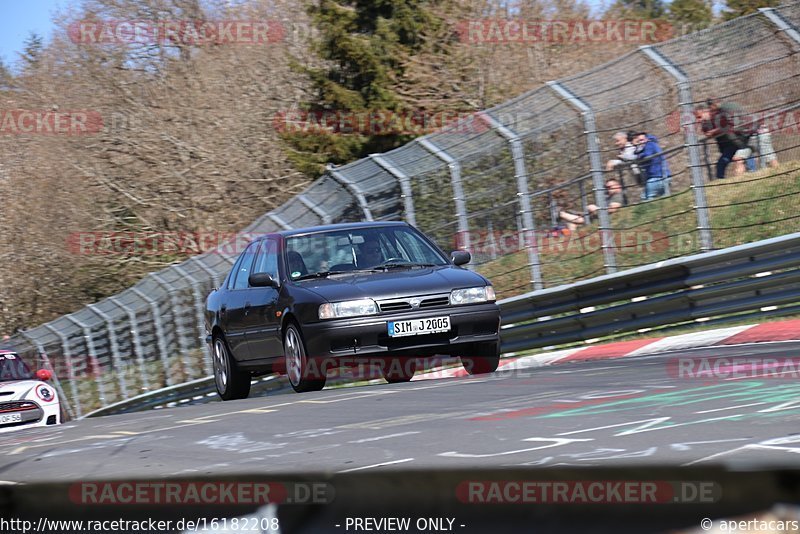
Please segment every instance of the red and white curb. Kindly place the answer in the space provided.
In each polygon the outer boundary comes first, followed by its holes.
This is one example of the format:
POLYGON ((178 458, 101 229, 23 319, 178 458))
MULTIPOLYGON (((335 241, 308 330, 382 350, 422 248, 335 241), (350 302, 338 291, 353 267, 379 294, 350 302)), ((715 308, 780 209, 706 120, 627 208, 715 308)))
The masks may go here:
MULTIPOLYGON (((768 323, 730 327, 668 337, 642 339, 581 347, 520 357, 508 357, 501 360, 499 369, 509 370, 539 367, 565 362, 620 358, 652 354, 669 351, 737 344, 796 340, 800 340, 800 320, 788 320, 768 323)), ((468 376, 463 367, 458 366, 433 371, 415 376, 413 380, 421 380, 468 376)))

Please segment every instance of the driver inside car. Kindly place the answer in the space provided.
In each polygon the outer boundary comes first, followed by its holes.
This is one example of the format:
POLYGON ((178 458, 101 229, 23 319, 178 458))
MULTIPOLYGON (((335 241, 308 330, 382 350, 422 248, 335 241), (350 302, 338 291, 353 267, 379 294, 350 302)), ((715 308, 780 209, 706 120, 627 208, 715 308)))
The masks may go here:
POLYGON ((367 268, 374 267, 381 264, 384 260, 378 240, 373 237, 365 237, 364 242, 359 245, 358 264, 358 268, 367 268))

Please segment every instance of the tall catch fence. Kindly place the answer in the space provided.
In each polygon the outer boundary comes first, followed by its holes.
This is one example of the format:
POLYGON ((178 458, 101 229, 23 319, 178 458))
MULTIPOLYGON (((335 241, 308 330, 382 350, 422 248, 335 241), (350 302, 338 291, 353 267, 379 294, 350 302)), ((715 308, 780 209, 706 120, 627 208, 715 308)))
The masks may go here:
POLYGON ((546 85, 399 148, 329 170, 302 194, 252 223, 234 242, 149 275, 128 290, 71 314, 13 336, 11 341, 24 356, 52 369, 73 418, 150 390, 210 375, 210 356, 204 344, 203 315, 205 295, 223 279, 245 242, 254 234, 334 222, 405 219, 433 237, 443 249, 465 248, 473 253, 472 268, 490 277, 502 298, 677 257, 799 231, 800 223, 800 2, 749 15, 687 36, 633 51, 607 64, 546 85), (776 165, 765 148, 749 162, 756 170, 735 176, 733 163, 725 179, 714 179, 718 148, 699 131, 692 111, 709 97, 738 104, 770 131, 776 165), (645 131, 657 137, 672 173, 666 194, 642 202, 642 189, 627 165, 606 171, 606 161, 617 157, 612 135, 621 131, 645 131), (625 203, 617 210, 607 210, 606 182, 611 177, 623 182, 625 203), (583 216, 583 223, 564 231, 563 211, 583 216))

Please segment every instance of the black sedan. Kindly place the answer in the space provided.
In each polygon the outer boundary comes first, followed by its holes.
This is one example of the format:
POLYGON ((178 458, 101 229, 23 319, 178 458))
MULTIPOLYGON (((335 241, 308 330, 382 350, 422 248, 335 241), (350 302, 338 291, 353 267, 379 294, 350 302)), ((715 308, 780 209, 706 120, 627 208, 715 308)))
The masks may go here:
POLYGON ((237 260, 221 287, 209 294, 205 318, 208 343, 212 346, 216 387, 223 400, 248 397, 252 376, 273 372, 285 372, 295 392, 321 390, 325 384, 328 369, 376 361, 388 382, 403 382, 412 379, 420 359, 438 355, 459 356, 466 370, 472 374, 495 372, 499 361, 499 311, 491 283, 479 274, 460 267, 471 260, 467 251, 454 251, 449 259, 429 238, 405 222, 351 223, 292 230, 262 236, 250 243, 237 260))

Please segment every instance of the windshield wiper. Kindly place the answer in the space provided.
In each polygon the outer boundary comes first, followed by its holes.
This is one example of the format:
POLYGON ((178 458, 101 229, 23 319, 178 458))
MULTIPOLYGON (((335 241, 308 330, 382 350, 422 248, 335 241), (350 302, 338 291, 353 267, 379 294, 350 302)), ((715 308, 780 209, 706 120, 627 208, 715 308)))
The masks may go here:
POLYGON ((293 279, 293 281, 297 281, 306 279, 319 278, 325 278, 331 275, 344 274, 351 272, 349 271, 342 271, 336 270, 334 271, 322 271, 314 273, 306 274, 293 279))
POLYGON ((425 267, 434 267, 438 265, 430 263, 402 262, 386 262, 388 263, 381 264, 375 267, 377 269, 382 269, 386 270, 394 268, 402 268, 425 267))

